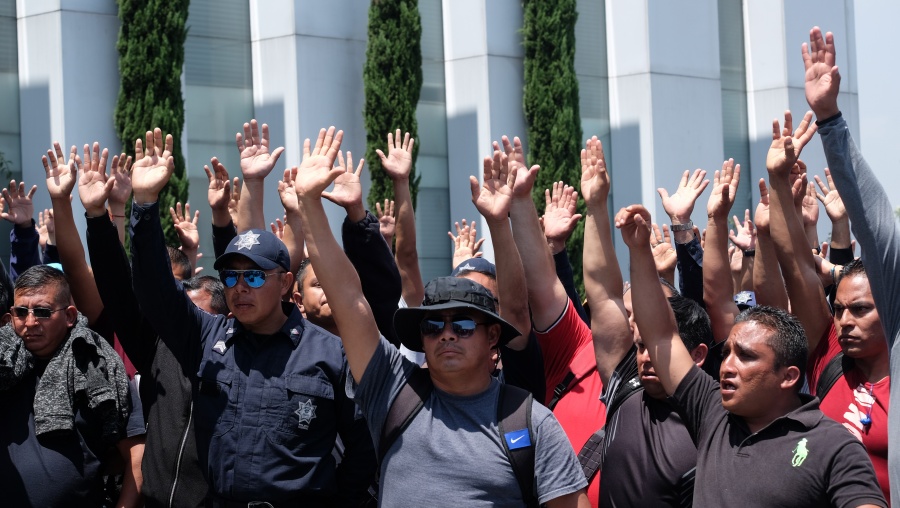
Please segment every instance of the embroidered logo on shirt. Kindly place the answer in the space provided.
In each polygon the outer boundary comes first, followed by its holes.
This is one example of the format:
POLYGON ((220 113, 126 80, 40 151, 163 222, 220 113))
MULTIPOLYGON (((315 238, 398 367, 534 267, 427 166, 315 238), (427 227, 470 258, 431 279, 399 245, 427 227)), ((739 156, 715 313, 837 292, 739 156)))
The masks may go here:
POLYGON ((316 405, 312 403, 312 399, 309 399, 305 402, 299 402, 299 408, 295 412, 298 416, 298 427, 304 430, 308 429, 312 419, 316 418, 316 405))
POLYGON ((806 438, 802 438, 797 444, 793 451, 794 453, 792 460, 792 466, 797 467, 801 466, 806 459, 809 451, 806 445, 808 441, 806 438))
POLYGON ((530 436, 527 428, 520 430, 509 432, 504 435, 508 448, 512 450, 531 446, 530 436))
POLYGON ((221 355, 224 355, 227 348, 226 344, 224 340, 218 340, 214 345, 212 349, 221 355))
POLYGON ((248 250, 252 250, 253 245, 259 245, 260 243, 258 240, 259 234, 256 234, 250 231, 245 233, 238 236, 238 240, 233 244, 240 250, 245 248, 248 250))

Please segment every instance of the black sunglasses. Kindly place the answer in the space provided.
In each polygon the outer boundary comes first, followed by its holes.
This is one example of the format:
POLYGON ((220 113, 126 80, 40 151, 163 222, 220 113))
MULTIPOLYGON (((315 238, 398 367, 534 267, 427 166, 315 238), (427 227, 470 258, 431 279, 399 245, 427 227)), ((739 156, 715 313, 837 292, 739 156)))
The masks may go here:
POLYGON ((20 306, 16 306, 11 308, 12 313, 16 318, 25 319, 30 313, 33 314, 36 319, 49 319, 53 313, 66 309, 64 308, 56 309, 52 309, 44 307, 36 307, 32 308, 20 306))
POLYGON ((420 325, 420 331, 423 336, 433 336, 439 334, 444 330, 446 323, 450 323, 452 332, 460 338, 472 337, 477 327, 486 323, 478 323, 473 319, 465 317, 449 317, 440 320, 436 319, 423 319, 420 325))

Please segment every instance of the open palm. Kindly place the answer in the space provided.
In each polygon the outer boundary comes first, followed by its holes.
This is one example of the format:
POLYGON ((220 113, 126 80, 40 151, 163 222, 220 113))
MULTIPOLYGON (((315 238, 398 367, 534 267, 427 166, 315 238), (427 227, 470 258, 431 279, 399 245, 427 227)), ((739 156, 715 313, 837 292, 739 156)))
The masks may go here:
POLYGON ((48 191, 52 199, 67 198, 70 196, 76 184, 76 172, 77 148, 73 145, 70 150, 68 162, 64 158, 63 152, 58 142, 54 142, 54 150, 48 150, 47 155, 42 157, 42 161, 44 166, 46 177, 48 191))
POLYGON ((240 164, 242 173, 245 180, 252 179, 264 179, 273 169, 284 149, 280 147, 269 153, 269 130, 267 124, 262 124, 262 132, 260 136, 260 130, 257 122, 254 118, 251 122, 243 124, 243 134, 237 132, 236 139, 237 146, 240 153, 240 164))

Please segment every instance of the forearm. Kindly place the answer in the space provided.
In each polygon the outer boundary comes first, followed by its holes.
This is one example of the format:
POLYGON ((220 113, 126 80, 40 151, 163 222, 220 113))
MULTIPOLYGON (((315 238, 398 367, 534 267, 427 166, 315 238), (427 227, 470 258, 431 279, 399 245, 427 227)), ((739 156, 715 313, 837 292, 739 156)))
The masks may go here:
POLYGON ((729 334, 734 322, 734 317, 740 312, 733 300, 734 292, 734 282, 730 273, 730 266, 727 254, 727 219, 723 217, 708 217, 707 236, 703 258, 703 295, 705 306, 710 318, 713 334, 716 341, 724 340, 729 334))
POLYGON ((703 299, 703 273, 702 260, 704 253, 697 239, 695 237, 686 244, 682 244, 676 241, 676 247, 677 262, 676 267, 680 276, 679 281, 679 288, 682 295, 693 300, 702 306, 706 307, 703 299))
POLYGON ((264 179, 245 179, 238 204, 238 220, 236 225, 238 232, 245 231, 251 229, 266 229, 266 224, 264 214, 264 179))
POLYGON ((775 246, 768 234, 759 232, 757 238, 755 264, 753 272, 753 287, 758 305, 766 305, 788 310, 788 301, 787 294, 784 288, 784 281, 782 277, 775 250, 775 246))
POLYGON ((641 338, 649 353, 657 374, 667 394, 673 394, 678 385, 693 365, 693 361, 680 339, 674 315, 659 283, 650 247, 650 245, 630 249, 630 269, 633 294, 641 296, 633 298, 633 313, 636 324, 641 333, 641 338))
POLYGON ((216 259, 226 251, 230 241, 236 237, 237 233, 236 228, 229 217, 228 223, 224 226, 218 226, 213 223, 212 231, 214 255, 216 259))
POLYGON ((811 251, 814 248, 818 248, 820 245, 817 232, 816 225, 811 223, 812 224, 804 224, 804 232, 808 247, 811 251))
POLYGON ((526 293, 527 288, 522 260, 514 241, 508 220, 504 219, 498 222, 488 221, 488 225, 495 251, 498 291, 497 297, 502 304, 500 308, 500 316, 510 323, 522 334, 506 346, 518 351, 524 350, 527 345, 527 336, 531 327, 531 323, 527 301, 522 295, 526 293))
POLYGON ((559 253, 553 255, 554 264, 556 269, 556 274, 558 279, 563 286, 576 311, 583 321, 590 326, 590 319, 582 304, 582 298, 575 286, 573 269, 568 256, 566 249, 562 249, 559 253))
POLYGON ((305 257, 304 254, 303 231, 302 224, 299 213, 293 212, 287 212, 282 240, 288 250, 290 258, 290 272, 296 273, 305 257))
POLYGON ((39 235, 34 226, 34 222, 30 221, 28 225, 15 225, 10 233, 10 273, 11 281, 14 282, 20 274, 30 268, 41 264, 41 260, 39 244, 39 235))
POLYGON ((112 221, 115 225, 117 230, 119 241, 123 246, 125 242, 125 233, 126 211, 126 203, 117 203, 109 202, 108 212, 112 221))
POLYGON ((325 292, 343 343, 353 377, 358 383, 379 343, 377 326, 371 310, 363 295, 360 281, 355 269, 336 241, 332 233, 320 198, 301 198, 299 202, 307 250, 319 281, 325 292))
POLYGON ((539 330, 545 330, 551 326, 565 310, 568 303, 568 298, 562 285, 557 278, 549 248, 540 226, 536 210, 530 197, 514 198, 511 207, 512 228, 513 236, 523 264, 534 326, 539 330))
POLYGON ((739 282, 739 291, 753 291, 753 274, 755 262, 754 261, 755 257, 744 255, 742 262, 741 279, 739 282))
POLYGON ((126 438, 119 446, 125 462, 122 484, 122 488, 115 508, 137 508, 143 506, 143 499, 140 492, 143 482, 141 463, 143 456, 145 446, 144 442, 145 435, 141 435, 130 438, 126 438))
POLYGON ((424 286, 419 266, 417 249, 416 245, 415 214, 412 204, 408 181, 404 179, 393 180, 394 192, 394 199, 397 209, 395 240, 396 240, 396 259, 400 274, 403 288, 402 292, 404 300, 411 305, 417 305, 424 297, 424 286))
POLYGON ((830 243, 830 250, 839 249, 847 249, 851 247, 851 232, 849 219, 845 218, 840 220, 832 222, 832 227, 830 243))
POLYGON ((228 226, 232 224, 232 219, 227 207, 222 208, 211 208, 211 220, 213 226, 223 228, 228 226))
MULTIPOLYGON (((69 197, 51 199, 55 218, 57 246, 61 263, 69 281, 72 294, 76 306, 82 314, 86 316, 90 324, 94 323, 102 311, 103 307, 93 276, 87 263, 84 249, 77 230, 69 197)), ((106 213, 105 208, 102 213, 106 213)))

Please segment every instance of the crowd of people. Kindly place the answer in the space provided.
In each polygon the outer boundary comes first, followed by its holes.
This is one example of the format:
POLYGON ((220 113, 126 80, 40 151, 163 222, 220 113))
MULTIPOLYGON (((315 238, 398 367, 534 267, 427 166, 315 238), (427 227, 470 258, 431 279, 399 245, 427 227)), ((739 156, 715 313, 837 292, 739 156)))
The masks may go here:
POLYGON ((472 200, 489 230, 496 263, 483 259, 474 223, 456 223, 449 275, 424 283, 419 269, 410 182, 415 141, 397 129, 378 153, 394 194, 372 213, 364 207, 360 177, 365 162, 342 152, 343 133, 332 126, 305 143, 301 165, 283 170, 277 188, 285 214, 266 228, 262 192, 284 149, 270 147, 268 127, 251 120, 235 138, 241 161, 235 177, 214 157, 206 168, 217 277, 198 273, 199 213, 179 204, 169 210, 181 245, 166 245, 158 197, 174 171, 172 136, 155 129, 135 142, 135 156, 113 155, 96 143, 65 152, 58 142, 42 157, 52 208, 35 215, 31 190, 14 181, 2 191, 3 219, 12 222, 10 268, 0 270, 0 406, 0 480, 5 506, 283 507, 288 506, 603 506, 885 506, 900 499, 900 416, 890 412, 891 349, 900 330, 896 277, 900 265, 900 230, 888 198, 854 143, 838 106, 839 77, 833 36, 815 27, 802 49, 809 111, 796 127, 790 111, 775 120, 756 212, 730 218, 742 171, 730 158, 713 174, 685 171, 675 191, 658 190, 669 222, 659 227, 641 203, 609 214, 610 177, 600 141, 592 136, 581 152, 581 181, 554 183, 541 217, 531 197, 539 166, 528 166, 518 137, 494 142, 480 178, 470 177, 472 200), (583 296, 575 285, 565 245, 579 221, 584 221, 583 296), (812 183, 800 153, 818 131, 830 169, 812 183), (86 211, 88 262, 70 205, 75 188, 86 211), (338 245, 323 207, 323 197, 347 211, 338 245), (614 246, 614 233, 629 247, 630 283, 624 281, 614 246), (704 232, 690 220, 696 204, 709 188, 704 232), (818 242, 819 202, 832 224, 830 242, 818 242), (855 257, 851 229, 863 256, 855 257))

